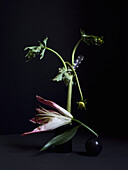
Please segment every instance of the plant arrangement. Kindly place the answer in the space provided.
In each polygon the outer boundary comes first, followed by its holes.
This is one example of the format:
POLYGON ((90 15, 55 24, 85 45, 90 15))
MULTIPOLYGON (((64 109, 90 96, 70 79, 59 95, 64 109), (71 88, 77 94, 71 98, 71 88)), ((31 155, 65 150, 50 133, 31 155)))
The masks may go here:
POLYGON ((84 58, 83 56, 78 56, 78 57, 75 61, 75 54, 78 47, 80 43, 84 43, 87 45, 94 45, 99 46, 104 43, 103 38, 104 37, 100 37, 92 35, 86 35, 84 31, 80 30, 81 37, 80 38, 73 49, 71 59, 72 63, 65 61, 59 53, 52 49, 47 46, 48 37, 46 37, 41 43, 39 40, 39 45, 37 46, 33 46, 27 47, 24 49, 28 51, 26 55, 27 61, 29 61, 34 58, 38 57, 43 60, 46 50, 51 52, 54 54, 61 60, 63 67, 59 68, 58 71, 58 75, 52 80, 57 82, 62 81, 65 83, 68 89, 67 96, 67 105, 66 109, 60 106, 54 102, 49 100, 47 100, 37 95, 36 96, 37 100, 42 104, 37 108, 36 109, 36 113, 37 113, 34 118, 30 119, 31 123, 35 123, 39 126, 30 132, 27 132, 21 135, 25 135, 39 132, 48 131, 58 128, 65 125, 70 124, 71 126, 69 129, 56 136, 46 143, 41 150, 42 151, 43 151, 52 146, 61 145, 68 141, 72 139, 78 130, 80 126, 82 126, 87 129, 96 136, 97 139, 98 135, 94 130, 93 130, 85 124, 77 119, 74 118, 73 113, 71 113, 72 94, 72 90, 73 86, 77 85, 79 90, 80 98, 79 102, 76 102, 78 106, 78 109, 85 109, 86 111, 86 99, 84 99, 80 85, 80 83, 77 75, 76 70, 77 69, 84 58), (52 110, 48 110, 43 107, 45 105, 49 106, 53 109, 52 110), (72 122, 77 122, 75 127, 72 127, 72 122))

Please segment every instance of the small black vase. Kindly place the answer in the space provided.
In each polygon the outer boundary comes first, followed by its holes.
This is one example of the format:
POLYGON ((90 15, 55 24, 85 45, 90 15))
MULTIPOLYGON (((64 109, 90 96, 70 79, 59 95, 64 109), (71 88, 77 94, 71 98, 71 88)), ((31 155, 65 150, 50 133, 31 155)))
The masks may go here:
MULTIPOLYGON (((69 140, 69 141, 65 143, 60 145, 56 145, 55 148, 55 152, 60 153, 68 153, 72 152, 72 140, 69 140)), ((59 135, 63 133, 67 130, 71 128, 71 125, 66 125, 61 127, 60 127, 56 129, 55 136, 59 135)))

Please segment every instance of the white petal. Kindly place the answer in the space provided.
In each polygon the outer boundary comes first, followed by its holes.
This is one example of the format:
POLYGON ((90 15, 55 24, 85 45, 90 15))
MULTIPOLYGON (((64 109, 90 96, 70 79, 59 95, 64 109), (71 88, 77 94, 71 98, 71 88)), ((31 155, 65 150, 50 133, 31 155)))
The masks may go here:
POLYGON ((47 131, 55 129, 59 127, 70 123, 71 121, 71 119, 66 120, 68 119, 64 119, 52 118, 49 122, 40 126, 39 125, 40 131, 47 131))
POLYGON ((73 116, 66 110, 57 104, 55 103, 53 103, 54 107, 61 113, 71 118, 73 118, 73 116))

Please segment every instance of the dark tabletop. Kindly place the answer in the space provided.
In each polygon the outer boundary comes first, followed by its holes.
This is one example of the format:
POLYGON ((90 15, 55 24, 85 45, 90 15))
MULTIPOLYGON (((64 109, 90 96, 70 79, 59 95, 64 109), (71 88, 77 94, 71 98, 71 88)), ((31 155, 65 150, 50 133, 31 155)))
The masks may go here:
POLYGON ((42 147, 44 143, 50 140, 54 135, 53 133, 47 133, 43 134, 34 134, 25 136, 17 135, 0 135, 0 170, 53 170, 51 169, 64 170, 62 169, 70 170, 74 169, 75 170, 128 170, 128 138, 124 137, 114 137, 112 136, 102 137, 103 149, 101 153, 97 156, 87 156, 85 153, 85 148, 84 146, 86 141, 88 137, 82 134, 76 135, 72 142, 73 144, 73 151, 70 153, 62 154, 64 153, 56 153, 52 151, 47 151, 40 153, 39 151, 42 147))

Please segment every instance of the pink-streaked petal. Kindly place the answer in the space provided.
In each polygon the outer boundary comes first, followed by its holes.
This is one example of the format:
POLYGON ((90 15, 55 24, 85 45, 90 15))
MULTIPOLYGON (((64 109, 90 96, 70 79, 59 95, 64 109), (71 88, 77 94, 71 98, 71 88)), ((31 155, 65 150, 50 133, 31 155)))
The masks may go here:
POLYGON ((42 114, 43 117, 43 114, 47 114, 56 115, 60 115, 60 116, 62 115, 57 112, 52 110, 48 110, 39 108, 36 108, 37 113, 42 114))
POLYGON ((32 131, 23 133, 22 136, 35 133, 42 132, 40 129, 42 128, 39 127, 37 128, 32 131))
POLYGON ((36 96, 36 97, 39 102, 52 107, 55 108, 54 104, 55 103, 49 100, 46 100, 43 98, 37 95, 36 96))
POLYGON ((36 116, 35 118, 30 119, 30 122, 34 123, 38 123, 36 116))
POLYGON ((44 119, 33 118, 29 120, 33 123, 40 124, 42 124, 44 120, 44 119))
POLYGON ((41 107, 36 109, 46 112, 45 113, 47 112, 48 113, 54 113, 58 115, 62 115, 61 114, 53 110, 48 110, 40 106, 41 107))
POLYGON ((50 106, 56 109, 61 113, 71 118, 73 118, 73 116, 66 110, 57 104, 49 100, 46 100, 41 97, 36 95, 37 100, 42 103, 46 105, 50 106))
POLYGON ((50 112, 48 110, 40 106, 40 108, 36 108, 40 110, 41 110, 45 112, 50 112))
POLYGON ((49 131, 55 129, 59 127, 70 123, 71 121, 70 117, 67 121, 67 118, 66 120, 64 119, 52 118, 51 121, 50 121, 47 123, 45 123, 38 127, 33 130, 34 131, 24 133, 24 134, 21 135, 23 136, 29 134, 41 132, 45 131, 49 131))

